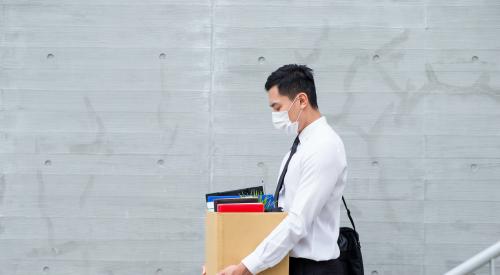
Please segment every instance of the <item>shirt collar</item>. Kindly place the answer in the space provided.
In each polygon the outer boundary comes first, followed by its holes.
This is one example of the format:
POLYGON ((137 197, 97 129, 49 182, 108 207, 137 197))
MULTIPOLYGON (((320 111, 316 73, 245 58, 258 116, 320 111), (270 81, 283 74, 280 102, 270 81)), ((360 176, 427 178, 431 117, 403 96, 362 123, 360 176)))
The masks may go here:
POLYGON ((307 139, 311 137, 316 129, 322 125, 324 125, 327 123, 326 118, 325 116, 321 116, 321 117, 317 119, 311 123, 302 130, 299 135, 299 139, 301 143, 306 141, 307 139))

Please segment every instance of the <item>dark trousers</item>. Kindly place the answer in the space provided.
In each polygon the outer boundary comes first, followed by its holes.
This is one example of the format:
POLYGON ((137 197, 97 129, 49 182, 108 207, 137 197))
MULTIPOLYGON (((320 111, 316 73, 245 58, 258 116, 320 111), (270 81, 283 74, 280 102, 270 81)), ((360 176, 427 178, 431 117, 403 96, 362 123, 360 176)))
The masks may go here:
POLYGON ((337 259, 328 260, 324 261, 315 261, 310 259, 290 257, 289 264, 289 274, 292 275, 340 275, 344 274, 343 265, 341 261, 337 259))

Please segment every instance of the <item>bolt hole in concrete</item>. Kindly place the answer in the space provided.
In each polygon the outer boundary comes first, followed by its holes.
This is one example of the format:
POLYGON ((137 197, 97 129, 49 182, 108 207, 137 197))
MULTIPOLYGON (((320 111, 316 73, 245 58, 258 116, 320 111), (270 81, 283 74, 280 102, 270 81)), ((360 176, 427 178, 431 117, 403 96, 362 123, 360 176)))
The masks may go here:
POLYGON ((166 54, 165 53, 161 53, 159 56, 159 59, 165 59, 166 58, 166 54))
POLYGON ((375 270, 371 272, 371 275, 378 275, 378 271, 375 270))
POLYGON ((49 166, 52 164, 51 161, 52 160, 45 160, 44 165, 49 166))
POLYGON ((47 273, 48 271, 49 273, 49 269, 50 270, 48 266, 44 266, 43 268, 43 272, 47 273))
POLYGON ((261 64, 262 64, 266 61, 265 57, 261 56, 258 58, 258 62, 261 64))
POLYGON ((374 61, 378 61, 380 57, 379 58, 379 54, 378 56, 377 54, 373 56, 372 59, 374 61))
POLYGON ((476 164, 471 164, 470 167, 473 172, 476 172, 478 169, 478 165, 476 164))
POLYGON ((161 268, 159 268, 157 269, 155 274, 158 275, 163 274, 163 272, 161 268))
POLYGON ((163 159, 159 159, 157 162, 158 165, 162 166, 164 164, 164 160, 163 159))
POLYGON ((374 166, 378 166, 379 164, 379 162, 377 161, 372 161, 371 165, 374 166))
POLYGON ((54 56, 52 53, 50 53, 47 55, 47 59, 51 59, 55 57, 54 56))
POLYGON ((478 61, 479 60, 478 56, 472 56, 472 58, 471 58, 473 62, 478 61))

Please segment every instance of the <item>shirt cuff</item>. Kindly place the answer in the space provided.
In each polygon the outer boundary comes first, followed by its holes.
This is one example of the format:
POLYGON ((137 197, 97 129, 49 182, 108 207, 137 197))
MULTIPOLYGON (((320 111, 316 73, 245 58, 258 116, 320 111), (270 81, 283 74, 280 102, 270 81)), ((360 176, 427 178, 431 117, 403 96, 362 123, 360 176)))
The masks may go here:
POLYGON ((265 269, 265 268, 262 267, 263 264, 261 260, 253 253, 246 257, 241 261, 245 266, 253 275, 257 274, 265 269))

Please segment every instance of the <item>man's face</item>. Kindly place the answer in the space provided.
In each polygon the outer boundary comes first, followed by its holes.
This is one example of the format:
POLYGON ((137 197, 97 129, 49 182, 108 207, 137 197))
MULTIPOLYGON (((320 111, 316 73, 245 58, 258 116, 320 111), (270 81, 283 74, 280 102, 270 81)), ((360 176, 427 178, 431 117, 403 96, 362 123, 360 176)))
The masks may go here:
POLYGON ((278 89, 277 84, 268 91, 268 95, 269 105, 272 109, 272 111, 280 112, 281 111, 285 111, 289 110, 288 114, 290 119, 292 122, 296 121, 300 111, 300 105, 301 103, 299 98, 296 99, 294 103, 292 99, 291 101, 287 96, 280 95, 278 89))

